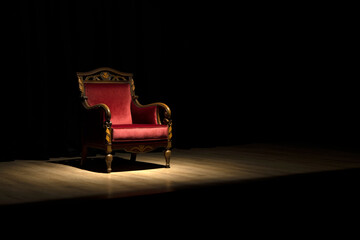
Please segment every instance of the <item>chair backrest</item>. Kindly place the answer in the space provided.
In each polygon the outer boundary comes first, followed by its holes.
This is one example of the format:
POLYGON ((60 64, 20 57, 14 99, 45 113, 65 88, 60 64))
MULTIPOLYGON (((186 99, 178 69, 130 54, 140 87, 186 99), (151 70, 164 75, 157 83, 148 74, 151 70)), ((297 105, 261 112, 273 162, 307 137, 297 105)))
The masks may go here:
POLYGON ((109 68, 99 68, 89 72, 77 73, 81 93, 83 97, 87 96, 87 101, 90 106, 102 103, 107 105, 109 107, 111 114, 111 122, 114 124, 132 124, 131 107, 132 96, 134 91, 134 85, 131 73, 125 73, 109 68))

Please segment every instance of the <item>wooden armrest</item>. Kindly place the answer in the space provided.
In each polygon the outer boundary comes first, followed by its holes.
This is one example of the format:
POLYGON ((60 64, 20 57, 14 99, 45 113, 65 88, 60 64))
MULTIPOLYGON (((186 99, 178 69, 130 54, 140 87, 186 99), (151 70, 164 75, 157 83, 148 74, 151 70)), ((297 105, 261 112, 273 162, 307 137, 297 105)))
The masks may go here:
POLYGON ((154 103, 145 105, 143 105, 144 107, 149 106, 157 106, 162 107, 165 111, 165 118, 170 120, 171 118, 171 111, 169 107, 165 104, 160 102, 158 102, 154 103))
MULTIPOLYGON (((170 121, 171 123, 171 111, 169 107, 166 104, 159 102, 143 105, 138 102, 137 98, 133 101, 135 105, 135 106, 140 109, 142 108, 153 107, 159 107, 164 109, 164 118, 163 120, 164 124, 169 124, 170 121)), ((161 122, 159 117, 159 113, 157 111, 157 118, 159 123, 161 122)))
POLYGON ((111 116, 110 108, 105 104, 95 104, 97 105, 90 106, 87 100, 87 97, 83 97, 83 99, 82 104, 85 109, 86 110, 90 111, 92 110, 96 110, 100 109, 104 111, 105 115, 105 118, 106 122, 110 122, 111 116))

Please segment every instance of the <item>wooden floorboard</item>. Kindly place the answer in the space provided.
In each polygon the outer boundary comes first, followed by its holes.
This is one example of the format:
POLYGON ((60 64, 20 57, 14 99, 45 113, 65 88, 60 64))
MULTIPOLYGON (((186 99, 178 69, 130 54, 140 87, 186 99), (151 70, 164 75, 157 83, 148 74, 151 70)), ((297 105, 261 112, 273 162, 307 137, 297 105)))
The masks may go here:
POLYGON ((360 168, 360 154, 357 152, 311 147, 281 144, 249 144, 237 146, 190 149, 191 150, 174 149, 170 169, 163 168, 164 160, 162 153, 139 154, 136 163, 130 163, 127 159, 130 155, 117 153, 113 163, 113 170, 112 174, 102 173, 105 169, 105 164, 101 156, 90 158, 83 170, 79 165, 80 158, 55 158, 48 161, 24 160, 18 160, 10 162, 0 162, 0 205, 5 205, 74 199, 97 198, 107 199, 146 195, 157 193, 165 193, 177 191, 183 189, 251 180, 294 175, 325 172, 360 168))
POLYGON ((323 237, 325 233, 334 233, 334 229, 341 233, 340 238, 351 229, 357 229, 360 210, 358 188, 360 181, 360 152, 302 145, 278 144, 247 144, 243 145, 211 148, 174 149, 170 169, 163 167, 165 160, 161 152, 139 155, 135 164, 129 161, 129 154, 116 154, 113 163, 113 172, 107 175, 103 156, 91 157, 83 169, 79 166, 80 158, 56 158, 48 160, 18 160, 10 162, 0 162, 0 214, 5 221, 2 230, 9 230, 11 234, 24 232, 19 230, 27 227, 28 232, 44 229, 52 229, 55 234, 64 233, 64 237, 76 233, 80 236, 93 236, 94 232, 118 236, 131 229, 128 235, 143 231, 146 236, 167 233, 182 237, 195 236, 227 237, 241 236, 251 228, 251 236, 264 232, 266 237, 273 236, 278 238, 287 231, 286 239, 296 236, 308 237, 310 232, 313 237, 315 231, 323 237), (340 225, 345 226, 346 231, 341 230, 340 225))

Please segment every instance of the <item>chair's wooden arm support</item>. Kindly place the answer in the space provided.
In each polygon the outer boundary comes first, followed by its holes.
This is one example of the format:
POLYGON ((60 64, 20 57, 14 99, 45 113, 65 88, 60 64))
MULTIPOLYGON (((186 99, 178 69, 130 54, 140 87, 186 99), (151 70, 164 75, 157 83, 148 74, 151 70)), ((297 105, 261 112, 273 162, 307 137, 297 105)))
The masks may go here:
POLYGON ((148 104, 146 105, 142 105, 145 107, 156 106, 160 107, 164 109, 164 121, 166 121, 165 124, 167 124, 171 119, 171 111, 169 107, 165 104, 163 103, 157 102, 155 103, 148 104))
MULTIPOLYGON (((164 113, 163 124, 169 125, 168 126, 168 142, 167 149, 170 149, 172 146, 171 140, 172 138, 172 126, 171 111, 169 107, 165 104, 160 102, 157 102, 155 103, 144 105, 144 107, 149 106, 149 107, 154 106, 159 107, 164 109, 164 113)), ((159 123, 161 122, 159 114, 159 112, 157 112, 158 121, 159 123)))
MULTIPOLYGON (((163 124, 165 124, 169 125, 169 124, 171 121, 171 111, 170 109, 166 104, 158 102, 144 105, 140 104, 136 98, 134 101, 134 103, 138 110, 145 109, 143 110, 153 107, 165 109, 164 110, 163 124)), ((161 123, 159 112, 156 109, 156 122, 161 123)))
POLYGON ((85 109, 85 110, 90 111, 95 111, 102 110, 104 113, 105 118, 106 122, 110 122, 111 116, 110 108, 105 104, 98 104, 91 106, 89 104, 86 97, 84 97, 82 101, 82 104, 85 109))
POLYGON ((84 113, 82 121, 83 135, 83 142, 89 142, 101 144, 106 143, 111 143, 111 126, 112 124, 110 120, 111 118, 111 113, 109 107, 105 104, 98 104, 91 106, 87 101, 86 97, 84 97, 82 103, 84 113))
POLYGON ((150 105, 162 107, 165 111, 165 119, 166 119, 170 120, 171 118, 171 111, 169 107, 166 104, 158 102, 156 103, 154 103, 150 104, 150 105))

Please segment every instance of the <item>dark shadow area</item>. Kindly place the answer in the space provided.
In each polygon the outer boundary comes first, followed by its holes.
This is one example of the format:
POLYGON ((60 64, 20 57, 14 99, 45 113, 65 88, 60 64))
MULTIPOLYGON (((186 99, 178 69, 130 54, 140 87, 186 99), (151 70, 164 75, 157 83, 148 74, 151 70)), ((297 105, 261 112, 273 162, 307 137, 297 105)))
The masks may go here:
POLYGON ((11 125, 22 127, 10 128, 2 126, 4 140, 14 145, 6 148, 6 159, 45 159, 62 156, 77 156, 81 151, 81 109, 76 72, 89 71, 98 67, 109 67, 134 74, 136 90, 140 103, 164 102, 171 108, 173 124, 173 146, 185 148, 238 144, 261 141, 302 141, 359 147, 359 134, 358 93, 355 79, 357 66, 352 55, 357 46, 354 14, 348 5, 335 5, 310 2, 302 4, 292 3, 285 4, 261 3, 214 2, 205 4, 194 1, 117 1, 113 0, 99 1, 68 1, 28 1, 23 4, 14 3, 13 11, 7 11, 4 18, 6 23, 11 19, 12 24, 5 24, 8 43, 3 45, 11 49, 6 73, 11 73, 3 89, 16 89, 16 94, 3 112, 13 112, 11 125), (13 72, 22 77, 13 79, 13 72))
MULTIPOLYGON (((183 186, 168 192, 132 196, 108 199, 108 196, 98 196, 32 203, 10 205, 6 207, 24 209, 29 208, 36 209, 59 208, 63 207, 70 208, 85 209, 90 206, 95 211, 105 205, 115 212, 119 211, 115 206, 127 206, 129 209, 121 209, 122 213, 137 211, 143 212, 154 211, 159 213, 168 209, 177 214, 195 213, 199 211, 209 211, 220 214, 240 212, 245 213, 250 211, 255 213, 260 211, 264 213, 276 212, 281 213, 291 212, 295 214, 302 214, 309 211, 326 211, 331 208, 331 211, 345 211, 352 207, 352 211, 360 210, 358 188, 360 181, 360 168, 347 169, 273 177, 206 184, 195 186, 183 186)), ((128 160, 118 158, 115 171, 124 171, 139 170, 163 167, 161 165, 137 162, 132 163, 128 160)), ((57 163, 69 165, 77 160, 71 160, 66 163, 62 160, 57 163)), ((100 159, 93 159, 94 165, 98 165, 100 159)))
MULTIPOLYGON (((106 168, 105 157, 93 157, 91 158, 87 158, 83 166, 80 165, 81 158, 73 158, 65 160, 54 161, 50 161, 51 163, 62 164, 78 168, 89 171, 101 173, 107 173, 106 168)), ((146 170, 160 168, 164 168, 164 165, 135 161, 133 161, 119 157, 113 156, 112 168, 112 172, 136 171, 141 170, 146 170)))
POLYGON ((229 233, 234 234, 244 233, 244 231, 255 230, 252 234, 265 234, 266 236, 282 234, 288 236, 295 234, 299 236, 304 236, 308 233, 326 235, 350 233, 355 229, 360 211, 358 189, 360 177, 360 168, 284 176, 232 182, 220 182, 216 184, 207 184, 194 187, 185 187, 168 192, 129 197, 107 199, 107 196, 97 196, 90 198, 81 198, 4 206, 0 206, 0 210, 9 222, 16 220, 17 224, 23 223, 28 226, 43 223, 51 228, 57 228, 66 221, 65 229, 78 229, 83 226, 86 231, 81 230, 81 234, 91 235, 95 231, 88 226, 116 227, 129 225, 133 228, 146 227, 149 232, 159 228, 161 224, 165 225, 164 231, 172 232, 181 226, 195 233, 200 233, 212 236, 214 232, 225 234, 229 233), (35 215, 40 221, 35 224, 31 221, 35 215), (98 221, 98 219, 105 219, 111 215, 112 220, 98 221))

